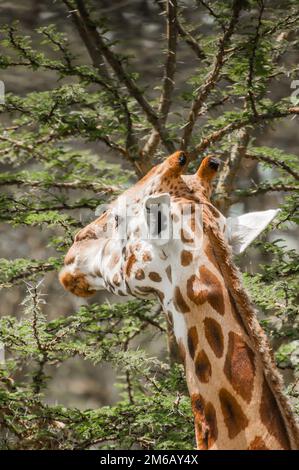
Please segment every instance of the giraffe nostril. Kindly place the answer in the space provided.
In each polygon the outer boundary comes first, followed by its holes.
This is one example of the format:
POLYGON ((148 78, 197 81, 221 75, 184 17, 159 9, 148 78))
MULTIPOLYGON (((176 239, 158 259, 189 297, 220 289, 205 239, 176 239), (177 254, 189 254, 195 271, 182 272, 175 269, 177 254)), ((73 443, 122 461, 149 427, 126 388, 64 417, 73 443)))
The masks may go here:
POLYGON ((183 166, 186 164, 187 158, 185 154, 185 153, 182 152, 179 157, 179 163, 182 167, 183 166))
POLYGON ((214 157, 213 157, 209 159, 209 163, 208 164, 210 168, 216 171, 217 171, 219 167, 221 162, 220 161, 220 160, 214 157))

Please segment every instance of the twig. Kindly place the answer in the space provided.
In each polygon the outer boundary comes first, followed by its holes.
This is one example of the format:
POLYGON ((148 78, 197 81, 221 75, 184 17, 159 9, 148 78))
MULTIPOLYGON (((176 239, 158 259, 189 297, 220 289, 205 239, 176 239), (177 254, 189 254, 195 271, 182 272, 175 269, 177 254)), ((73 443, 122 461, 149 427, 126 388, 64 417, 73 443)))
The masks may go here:
POLYGON ((242 6, 242 2, 239 0, 233 0, 232 12, 228 27, 224 31, 223 35, 219 38, 218 49, 211 72, 208 75, 204 83, 200 88, 199 92, 193 102, 191 108, 186 125, 184 127, 183 135, 181 141, 181 148, 185 150, 188 146, 192 135, 193 129, 199 113, 206 99, 215 86, 220 76, 220 73, 225 61, 226 53, 226 48, 234 32, 236 24, 237 24, 242 6))
POLYGON ((239 170, 242 159, 245 155, 249 141, 249 135, 248 130, 244 128, 239 130, 238 134, 237 143, 233 145, 233 146, 228 158, 225 163, 223 170, 220 175, 215 193, 217 193, 216 204, 220 211, 225 214, 229 207, 231 203, 231 196, 233 189, 234 184, 238 170, 239 170))
MULTIPOLYGON (((110 83, 113 81, 104 61, 103 55, 99 48, 98 42, 99 38, 99 34, 95 23, 91 21, 90 17, 83 1, 78 0, 78 10, 73 9, 71 2, 68 0, 63 0, 65 4, 70 11, 73 21, 89 53, 94 67, 98 69, 106 81, 110 83)), ((137 140, 133 129, 132 118, 125 98, 114 86, 111 90, 124 114, 124 117, 123 121, 125 125, 127 133, 126 142, 126 150, 122 152, 119 146, 114 146, 113 148, 118 151, 129 160, 140 176, 140 168, 138 165, 136 160, 131 156, 131 151, 136 152, 137 146, 137 140)))
POLYGON ((68 50, 61 42, 57 40, 53 37, 45 30, 41 33, 45 36, 56 46, 57 46, 60 51, 61 52, 66 64, 68 68, 71 68, 72 66, 71 56, 68 50))
POLYGON ((219 16, 215 12, 212 8, 206 1, 202 0, 197 0, 197 3, 205 7, 208 11, 210 15, 214 18, 216 22, 220 24, 220 25, 224 30, 224 25, 221 20, 219 16))
MULTIPOLYGON (((299 192, 299 186, 279 184, 275 185, 269 185, 266 185, 247 190, 241 189, 238 190, 233 193, 230 198, 230 205, 235 204, 244 199, 244 197, 252 197, 256 196, 270 192, 299 192)), ((291 214, 289 214, 286 219, 279 222, 276 226, 277 229, 280 225, 288 220, 291 214)), ((294 211, 297 209, 297 205, 294 211)))
MULTIPOLYGON (((216 202, 218 208, 225 214, 228 208, 232 201, 231 197, 234 187, 234 183, 241 165, 242 160, 246 155, 247 148, 249 143, 249 127, 243 129, 241 128, 238 133, 238 142, 233 146, 228 159, 226 161, 218 182, 216 192, 218 195, 216 202)), ((264 11, 264 0, 259 0, 260 8, 254 35, 253 35, 251 51, 248 62, 247 90, 247 94, 245 97, 244 109, 248 112, 251 108, 253 115, 257 116, 258 114, 256 107, 253 86, 255 67, 256 54, 259 42, 261 36, 262 18, 264 11)))
POLYGON ((57 268, 54 264, 48 263, 44 263, 37 266, 33 266, 29 267, 24 271, 11 277, 6 281, 0 283, 0 289, 4 287, 10 287, 11 285, 15 285, 15 283, 29 277, 42 272, 46 272, 55 270, 57 268))
POLYGON ((81 181, 51 181, 27 180, 23 179, 20 175, 13 178, 9 176, 7 180, 2 176, 0 182, 0 186, 15 185, 27 185, 33 187, 53 187, 61 189, 69 189, 76 190, 78 189, 91 190, 95 192, 108 193, 116 193, 120 192, 121 188, 113 186, 108 187, 98 183, 87 182, 81 181))
POLYGON ((267 35, 272 36, 273 34, 274 33, 280 29, 284 29, 289 27, 296 23, 299 19, 299 12, 295 10, 292 10, 290 14, 286 17, 279 21, 273 26, 265 29, 263 32, 263 36, 267 35))
POLYGON ((261 155, 255 155, 247 153, 244 156, 245 158, 259 161, 263 161, 265 162, 281 168, 287 172, 291 175, 298 181, 299 179, 299 173, 297 172, 284 162, 280 160, 277 160, 273 158, 267 156, 261 155))
POLYGON ((39 318, 41 314, 40 304, 46 302, 42 299, 43 293, 42 295, 38 289, 42 282, 41 280, 38 284, 34 285, 25 282, 27 286, 28 292, 28 298, 22 304, 27 304, 32 301, 32 324, 33 336, 35 340, 37 347, 39 353, 37 358, 38 368, 34 373, 32 378, 33 384, 33 390, 36 394, 40 393, 43 382, 44 372, 44 368, 48 360, 48 352, 45 344, 41 341, 39 329, 39 318))
POLYGON ((224 97, 206 106, 203 106, 201 110, 198 114, 198 118, 200 116, 202 116, 210 112, 219 106, 223 105, 226 102, 230 100, 230 96, 224 96, 224 97))
POLYGON ((249 69, 247 83, 248 93, 247 98, 250 103, 252 110, 253 114, 256 115, 258 114, 256 109, 254 93, 253 92, 253 83, 255 63, 256 53, 259 41, 260 35, 260 30, 262 23, 262 17, 264 10, 264 0, 259 0, 260 8, 255 34, 253 38, 252 45, 252 51, 249 57, 249 69))
MULTIPOLYGON (((179 20, 178 16, 176 19, 177 29, 180 36, 184 39, 186 43, 195 53, 198 58, 202 60, 206 58, 206 55, 199 45, 197 40, 185 29, 179 20)), ((165 7, 162 5, 165 4, 166 0, 154 0, 155 2, 163 13, 165 12, 165 7)))
POLYGON ((104 78, 109 78, 109 74, 103 57, 101 53, 97 47, 95 47, 96 41, 96 29, 92 28, 92 24, 88 23, 86 24, 78 13, 78 11, 74 9, 72 3, 68 0, 63 0, 63 2, 71 13, 71 17, 78 31, 81 38, 87 49, 93 64, 95 68, 96 68, 100 71, 104 78))
POLYGON ((134 80, 125 70, 120 59, 109 47, 100 33, 98 29, 92 22, 87 11, 83 0, 76 0, 76 3, 78 10, 74 10, 70 13, 77 15, 79 13, 84 20, 85 24, 87 23, 93 27, 94 37, 97 47, 108 63, 114 72, 120 83, 123 83, 126 87, 131 97, 135 99, 146 116, 148 121, 155 129, 159 133, 160 138, 167 150, 171 152, 174 151, 174 147, 164 127, 160 122, 157 114, 145 97, 143 92, 139 88, 134 80))
MULTIPOLYGON (((167 0, 166 4, 167 22, 167 56, 164 73, 163 83, 158 110, 159 120, 161 125, 165 126, 171 104, 171 99, 174 88, 174 79, 176 67, 177 32, 177 4, 176 0, 167 0)), ((160 141, 160 135, 155 128, 151 133, 149 138, 144 146, 141 153, 148 158, 152 157, 156 150, 160 141)))
POLYGON ((291 185, 279 184, 277 185, 270 185, 258 187, 254 189, 250 190, 245 194, 244 194, 242 190, 242 195, 250 196, 254 196, 265 193, 270 192, 299 192, 299 186, 291 185))
POLYGON ((36 151, 36 150, 33 145, 29 144, 26 144, 20 141, 12 139, 9 137, 5 137, 7 136, 0 135, 0 141, 7 142, 11 144, 12 146, 17 148, 23 150, 32 155, 34 151, 36 155, 37 155, 39 159, 43 159, 43 155, 36 151))
POLYGON ((115 441, 120 438, 117 436, 106 436, 108 437, 103 437, 91 439, 89 439, 77 445, 72 449, 74 450, 82 450, 101 443, 112 441, 115 441))
POLYGON ((257 115, 259 116, 252 115, 232 122, 228 124, 222 128, 213 132, 209 135, 201 140, 201 141, 190 153, 190 160, 194 160, 199 154, 206 150, 209 146, 218 141, 222 139, 224 136, 229 134, 236 130, 237 130, 252 124, 258 124, 263 122, 269 120, 286 117, 299 114, 299 107, 291 107, 283 111, 277 110, 257 115))

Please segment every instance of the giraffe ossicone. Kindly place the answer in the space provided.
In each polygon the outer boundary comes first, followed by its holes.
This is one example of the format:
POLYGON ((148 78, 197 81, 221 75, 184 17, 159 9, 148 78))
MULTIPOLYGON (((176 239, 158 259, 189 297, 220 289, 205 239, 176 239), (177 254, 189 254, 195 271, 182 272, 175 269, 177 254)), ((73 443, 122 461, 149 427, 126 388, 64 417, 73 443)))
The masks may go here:
POLYGON ((254 310, 241 283, 239 274, 231 258, 232 252, 241 253, 261 233, 277 214, 277 210, 257 212, 227 219, 210 203, 211 185, 219 166, 219 161, 212 156, 204 158, 197 172, 193 175, 184 174, 188 164, 188 156, 183 151, 177 151, 162 163, 154 168, 134 186, 126 191, 104 209, 99 218, 78 232, 65 260, 65 265, 60 274, 60 280, 65 289, 79 296, 91 296, 98 290, 105 289, 117 295, 132 295, 139 298, 157 297, 172 328, 184 365, 195 421, 196 442, 199 449, 275 449, 298 448, 298 428, 286 398, 283 394, 281 381, 273 361, 267 340, 256 319, 254 310))

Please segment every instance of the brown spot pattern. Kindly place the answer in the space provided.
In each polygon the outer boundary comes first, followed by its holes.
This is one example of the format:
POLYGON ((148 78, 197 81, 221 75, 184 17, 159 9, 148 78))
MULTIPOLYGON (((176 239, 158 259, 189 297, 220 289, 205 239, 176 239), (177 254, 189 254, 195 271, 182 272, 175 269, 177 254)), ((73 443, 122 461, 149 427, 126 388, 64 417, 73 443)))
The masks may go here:
POLYGON ((152 259, 152 257, 150 253, 149 252, 145 252, 142 257, 144 263, 145 262, 150 262, 152 259))
POLYGON ((241 407, 237 401, 226 389, 222 388, 219 392, 219 396, 220 402, 225 424, 227 428, 229 437, 231 439, 235 438, 236 436, 248 426, 249 422, 241 407))
MULTIPOLYGON (((113 269, 116 266, 120 259, 120 256, 118 254, 114 253, 111 257, 109 261, 108 266, 109 269, 113 269)), ((135 255, 130 255, 133 256, 135 255)))
POLYGON ((198 393, 191 396, 191 402, 192 410, 194 415, 195 423, 195 428, 197 445, 198 449, 203 450, 208 450, 214 443, 217 439, 218 435, 218 431, 216 413, 214 406, 209 402, 206 404, 202 396, 198 393))
POLYGON ((174 293, 174 304, 177 310, 178 310, 183 313, 187 313, 190 312, 189 306, 186 303, 178 286, 176 286, 174 293))
POLYGON ((64 265, 68 265, 72 264, 75 260, 75 256, 72 252, 71 254, 71 250, 69 250, 69 251, 65 257, 64 260, 64 265))
POLYGON ((174 324, 172 312, 168 310, 166 314, 166 317, 168 321, 171 326, 172 329, 174 325, 174 324))
POLYGON ((227 378, 236 392, 248 403, 250 402, 252 395, 254 383, 255 369, 254 358, 254 354, 250 347, 246 343, 241 336, 231 331, 228 336, 228 348, 224 368, 224 372, 227 378))
POLYGON ((132 269, 136 261, 136 257, 134 253, 129 256, 129 257, 126 264, 125 271, 127 276, 130 277, 132 269))
POLYGON ((136 290, 142 294, 154 294, 155 291, 154 288, 145 286, 136 286, 136 290))
POLYGON ((264 441, 260 436, 256 436, 253 441, 249 444, 248 450, 269 450, 266 446, 265 442, 264 441))
POLYGON ((260 409, 260 413, 261 419, 263 423, 267 429, 270 435, 273 435, 277 440, 283 449, 290 449, 290 445, 287 433, 283 419, 280 411, 274 396, 265 379, 264 378, 261 400, 260 409))
POLYGON ((156 272, 150 272, 149 274, 149 278, 154 282, 161 282, 162 280, 161 276, 156 272))
POLYGON ((208 342, 215 355, 219 358, 222 357, 224 348, 224 340, 222 330, 220 324, 215 320, 209 317, 208 317, 204 319, 204 323, 205 335, 208 342))
MULTIPOLYGON (((135 288, 137 292, 141 293, 142 294, 156 294, 160 301, 163 302, 163 301, 165 297, 164 293, 159 290, 152 287, 144 286, 136 286, 135 288)), ((127 286, 127 287, 129 291, 129 286, 127 286)))
POLYGON ((112 281, 114 285, 119 286, 120 284, 120 278, 118 274, 116 272, 113 277, 112 281))
POLYGON ((145 274, 143 270, 141 268, 137 270, 135 274, 135 278, 138 280, 143 280, 145 278, 145 274))
POLYGON ((167 276, 169 281, 172 282, 172 274, 171 267, 170 265, 166 268, 165 272, 166 270, 166 274, 167 276))
POLYGON ((93 222, 92 224, 88 225, 79 231, 75 236, 74 240, 77 242, 85 240, 96 239, 98 238, 96 232, 95 227, 93 222))
POLYGON ((219 314, 224 315, 225 311, 225 306, 223 294, 222 286, 217 277, 210 271, 204 266, 201 266, 199 271, 200 277, 193 275, 188 279, 187 284, 187 294, 190 299, 197 305, 201 305, 208 301, 209 303, 219 314))
POLYGON ((198 342, 198 334, 195 325, 188 330, 188 337, 187 339, 189 352, 192 359, 194 359, 195 354, 198 342))
POLYGON ((214 443, 217 439, 218 435, 218 429, 217 424, 216 411, 212 403, 210 402, 209 401, 205 407, 205 414, 209 429, 208 448, 210 448, 214 443))
POLYGON ((186 235, 188 235, 182 228, 180 232, 181 239, 183 243, 192 243, 194 241, 194 237, 193 236, 190 238, 186 235))
POLYGON ((192 261, 193 257, 192 253, 186 250, 183 250, 181 253, 181 263, 184 267, 189 265, 192 261))
POLYGON ((195 360, 195 371, 197 376, 200 381, 200 382, 207 383, 209 380, 211 376, 212 371, 210 362, 207 355, 204 350, 202 350, 198 352, 198 353, 195 360))
POLYGON ((160 301, 162 303, 165 297, 164 293, 157 289, 154 290, 160 301))

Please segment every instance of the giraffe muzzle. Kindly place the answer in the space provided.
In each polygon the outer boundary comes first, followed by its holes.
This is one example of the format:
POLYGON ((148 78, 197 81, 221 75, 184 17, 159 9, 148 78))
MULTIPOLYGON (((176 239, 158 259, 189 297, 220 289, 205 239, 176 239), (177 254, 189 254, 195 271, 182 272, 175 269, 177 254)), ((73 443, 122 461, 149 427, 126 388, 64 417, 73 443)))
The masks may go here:
POLYGON ((77 296, 82 297, 89 297, 95 294, 95 290, 91 289, 86 277, 83 273, 78 272, 70 273, 65 267, 59 274, 59 278, 60 282, 64 288, 66 290, 77 296))

